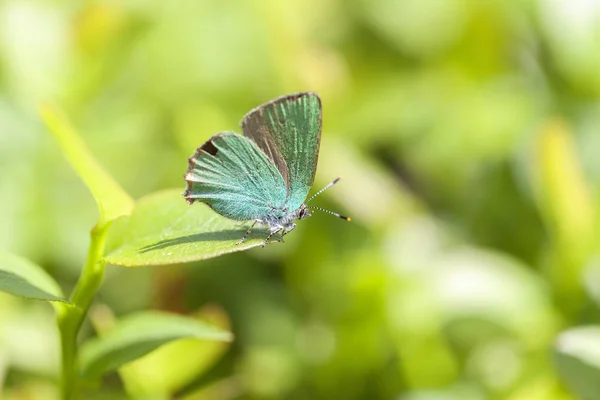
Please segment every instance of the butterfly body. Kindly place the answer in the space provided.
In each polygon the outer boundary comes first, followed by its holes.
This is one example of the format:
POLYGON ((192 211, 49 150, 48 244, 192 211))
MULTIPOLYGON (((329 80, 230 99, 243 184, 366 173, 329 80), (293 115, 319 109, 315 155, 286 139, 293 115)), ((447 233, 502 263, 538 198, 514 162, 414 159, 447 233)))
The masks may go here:
POLYGON ((274 212, 256 220, 259 223, 266 225, 270 228, 271 233, 281 232, 286 235, 296 227, 295 221, 310 217, 312 214, 305 204, 302 204, 298 209, 291 211, 287 211, 285 208, 283 209, 274 210, 274 212))
POLYGON ((199 201, 206 204, 218 213, 228 218, 241 221, 250 220, 255 221, 239 243, 244 240, 254 225, 258 223, 268 226, 270 233, 264 244, 275 234, 285 235, 296 227, 295 221, 312 216, 311 212, 304 203, 314 180, 318 156, 321 130, 321 101, 315 93, 305 92, 281 97, 251 110, 242 121, 243 136, 232 132, 225 132, 214 135, 189 158, 186 176, 187 188, 183 195, 189 204, 199 201))

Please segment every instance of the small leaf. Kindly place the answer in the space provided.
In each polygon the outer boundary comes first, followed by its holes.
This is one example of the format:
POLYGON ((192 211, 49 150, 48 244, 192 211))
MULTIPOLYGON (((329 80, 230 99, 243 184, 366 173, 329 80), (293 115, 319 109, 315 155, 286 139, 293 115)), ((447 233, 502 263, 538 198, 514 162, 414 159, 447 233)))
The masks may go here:
POLYGON ((131 215, 119 219, 114 222, 108 235, 105 260, 110 263, 125 266, 164 265, 201 260, 232 252, 248 249, 260 245, 267 236, 267 232, 263 229, 255 228, 243 244, 235 245, 243 236, 250 224, 228 219, 219 215, 203 204, 188 205, 182 197, 182 190, 167 190, 147 196, 139 201, 131 215))
POLYGON ((555 365, 560 375, 570 390, 582 400, 595 400, 600 399, 600 326, 590 326, 571 329, 561 334, 558 338, 555 347, 555 365))
MULTIPOLYGON (((127 392, 134 398, 141 398, 156 394, 171 395, 202 375, 230 346, 230 342, 204 341, 193 339, 180 339, 172 342, 120 368, 119 372, 127 392)), ((193 314, 190 318, 207 321, 221 329, 229 329, 229 322, 228 317, 222 309, 212 306, 193 314)))
POLYGON ((39 266, 25 259, 10 254, 0 253, 0 290, 17 296, 33 299, 49 301, 68 302, 64 297, 58 284, 39 266))
POLYGON ((538 149, 539 187, 541 197, 540 201, 543 214, 552 233, 561 245, 583 254, 578 257, 574 255, 576 259, 584 259, 589 255, 590 247, 594 237, 595 210, 590 186, 585 176, 575 145, 573 135, 569 127, 561 120, 549 120, 540 130, 538 149))
POLYGON ((51 131, 71 165, 87 186, 92 193, 98 205, 100 213, 98 225, 100 227, 120 216, 129 214, 133 208, 134 202, 130 197, 99 164, 67 119, 57 108, 49 105, 44 105, 41 109, 41 115, 47 127, 51 131))
POLYGON ((556 290, 560 307, 567 312, 573 312, 581 307, 585 297, 581 283, 582 268, 586 265, 593 252, 596 235, 596 214, 591 187, 587 179, 578 154, 572 130, 562 119, 549 119, 540 129, 536 144, 536 154, 533 173, 534 185, 537 191, 536 199, 553 245, 548 249, 555 254, 549 256, 548 274, 556 290))
POLYGON ((232 340, 232 335, 228 332, 194 319, 179 315, 153 311, 148 311, 131 315, 118 322, 112 330, 102 337, 93 339, 84 344, 81 349, 80 364, 82 374, 87 377, 92 378, 100 377, 103 373, 114 370, 125 364, 145 355, 163 345, 175 340, 189 338, 227 342, 232 340))

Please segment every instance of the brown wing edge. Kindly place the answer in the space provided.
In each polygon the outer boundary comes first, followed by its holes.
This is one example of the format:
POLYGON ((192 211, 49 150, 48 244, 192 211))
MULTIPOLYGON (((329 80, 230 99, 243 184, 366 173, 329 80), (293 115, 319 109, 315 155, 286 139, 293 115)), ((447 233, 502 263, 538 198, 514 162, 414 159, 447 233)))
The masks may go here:
POLYGON ((184 176, 183 176, 186 182, 186 189, 182 195, 190 206, 192 204, 196 201, 200 201, 198 199, 190 198, 192 181, 188 180, 188 174, 197 166, 196 161, 201 154, 204 153, 213 156, 217 154, 218 148, 212 143, 216 138, 224 136, 233 133, 231 132, 225 132, 216 134, 211 137, 203 144, 197 148, 192 156, 188 160, 188 167, 184 176))
POLYGON ((319 100, 319 104, 321 105, 321 100, 319 96, 316 92, 310 91, 303 92, 299 92, 283 95, 267 102, 256 107, 247 112, 240 123, 243 128, 244 121, 250 116, 254 113, 268 107, 276 104, 285 100, 291 100, 293 101, 305 96, 311 95, 315 97, 319 100))

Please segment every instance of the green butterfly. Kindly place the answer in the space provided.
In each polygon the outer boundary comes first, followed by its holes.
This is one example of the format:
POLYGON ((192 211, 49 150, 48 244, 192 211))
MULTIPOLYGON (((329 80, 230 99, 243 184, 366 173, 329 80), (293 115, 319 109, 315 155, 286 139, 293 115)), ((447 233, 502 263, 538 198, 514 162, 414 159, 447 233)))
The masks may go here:
POLYGON ((243 242, 256 224, 267 225, 270 233, 263 243, 263 248, 273 235, 280 234, 279 241, 296 227, 295 221, 312 216, 312 209, 326 212, 348 221, 350 218, 316 207, 308 207, 306 203, 338 182, 339 177, 305 202, 314 180, 318 157, 322 122, 321 101, 316 93, 306 92, 281 97, 251 110, 243 119, 241 124, 244 136, 231 132, 225 132, 214 135, 189 158, 188 170, 185 176, 187 187, 183 195, 189 204, 199 201, 205 203, 222 216, 235 220, 254 220, 252 224, 238 244, 243 242))

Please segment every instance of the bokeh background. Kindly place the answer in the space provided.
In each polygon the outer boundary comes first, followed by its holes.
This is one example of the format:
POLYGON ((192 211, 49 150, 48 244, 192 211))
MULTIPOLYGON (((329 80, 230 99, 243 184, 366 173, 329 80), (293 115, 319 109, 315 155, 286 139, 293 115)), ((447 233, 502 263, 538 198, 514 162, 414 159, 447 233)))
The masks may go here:
MULTIPOLYGON (((180 399, 227 399, 561 400, 574 399, 559 382, 550 354, 557 334, 566 328, 599 322, 600 274, 597 218, 600 201, 600 2, 591 0, 270 0, 84 1, 0 0, 0 249, 25 256, 45 267, 68 292, 78 278, 97 213, 93 198, 68 165, 39 119, 38 105, 49 100, 64 108, 99 161, 135 199, 164 188, 183 187, 188 156, 214 132, 239 129, 238 122, 250 108, 287 93, 314 89, 322 96, 325 120, 315 190, 339 175, 344 179, 314 203, 352 217, 350 224, 320 213, 301 223, 285 243, 192 264, 130 269, 110 266, 91 316, 97 321, 142 309, 162 309, 188 314, 202 312, 228 325, 237 337, 231 346, 203 356, 190 351, 156 360, 139 381, 167 380, 193 370, 177 387, 180 399)), ((1 295, 0 308, 0 397, 11 400, 56 398, 58 342, 51 306, 1 295)), ((85 398, 125 399, 124 374, 110 376, 85 398)), ((82 335, 94 334, 90 322, 82 335)))

